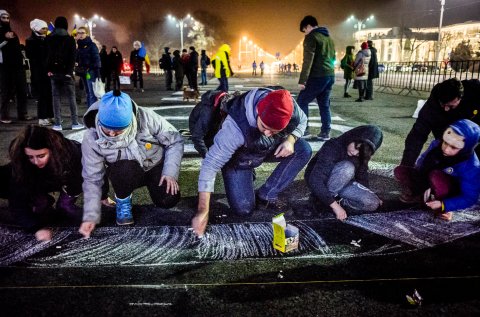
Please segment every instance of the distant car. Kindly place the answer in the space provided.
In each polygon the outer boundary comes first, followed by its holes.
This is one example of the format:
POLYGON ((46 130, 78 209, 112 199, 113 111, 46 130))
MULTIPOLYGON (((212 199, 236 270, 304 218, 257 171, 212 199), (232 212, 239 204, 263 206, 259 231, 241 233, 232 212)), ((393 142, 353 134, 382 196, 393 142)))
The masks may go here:
POLYGON ((413 64, 412 67, 412 71, 415 72, 423 72, 427 71, 427 67, 425 65, 421 64, 413 64))
POLYGON ((381 64, 378 64, 378 72, 381 73, 385 71, 386 69, 385 65, 381 64))

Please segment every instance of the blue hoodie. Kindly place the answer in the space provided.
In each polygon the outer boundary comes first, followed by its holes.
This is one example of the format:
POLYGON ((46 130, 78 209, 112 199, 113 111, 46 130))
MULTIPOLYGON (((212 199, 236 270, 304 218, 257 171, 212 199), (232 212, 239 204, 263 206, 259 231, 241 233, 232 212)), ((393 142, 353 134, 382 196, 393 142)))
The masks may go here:
MULTIPOLYGON (((456 211, 470 207, 477 202, 480 195, 480 162, 474 150, 480 139, 480 127, 475 123, 467 119, 457 121, 450 125, 455 132, 465 138, 465 146, 456 156, 465 158, 450 166, 443 168, 442 171, 453 177, 458 181, 460 192, 455 196, 443 199, 444 211, 456 211)), ((441 145, 442 141, 437 139, 432 142, 427 150, 419 158, 416 164, 417 169, 422 166, 428 153, 441 145)))

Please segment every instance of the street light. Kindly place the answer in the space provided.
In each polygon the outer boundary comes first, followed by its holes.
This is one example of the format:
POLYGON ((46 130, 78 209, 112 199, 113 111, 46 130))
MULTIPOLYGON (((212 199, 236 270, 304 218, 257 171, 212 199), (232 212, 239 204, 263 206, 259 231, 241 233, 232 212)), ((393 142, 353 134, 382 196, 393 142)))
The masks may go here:
POLYGON ((437 42, 436 59, 434 60, 438 61, 440 56, 441 42, 441 32, 442 28, 443 16, 444 10, 445 0, 439 0, 441 4, 440 19, 439 24, 438 37, 437 42))
POLYGON ((189 20, 194 21, 194 18, 189 14, 186 16, 180 19, 176 18, 176 17, 169 14, 168 17, 169 20, 176 22, 176 28, 177 26, 180 30, 181 49, 183 50, 184 46, 184 35, 183 29, 188 26, 187 25, 185 22, 186 22, 189 20))
POLYGON ((361 31, 362 28, 366 28, 366 24, 365 23, 373 20, 374 19, 374 15, 369 15, 371 16, 367 18, 362 20, 358 19, 355 18, 354 15, 351 15, 347 20, 347 22, 353 21, 355 22, 354 27, 357 31, 361 31))
POLYGON ((76 20, 80 20, 84 21, 86 26, 88 27, 90 35, 91 38, 94 39, 93 32, 93 28, 97 26, 96 25, 94 22, 96 20, 105 21, 105 19, 97 14, 94 14, 94 16, 92 18, 88 19, 81 17, 77 14, 75 14, 74 17, 76 20))

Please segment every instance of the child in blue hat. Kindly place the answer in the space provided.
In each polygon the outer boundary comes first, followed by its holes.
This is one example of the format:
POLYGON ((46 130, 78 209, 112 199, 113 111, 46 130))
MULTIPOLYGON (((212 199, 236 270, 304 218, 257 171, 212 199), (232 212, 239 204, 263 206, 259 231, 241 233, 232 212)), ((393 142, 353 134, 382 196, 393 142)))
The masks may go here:
POLYGON ((87 239, 96 225, 100 223, 100 202, 99 189, 103 183, 103 175, 107 174, 115 192, 116 208, 116 220, 118 225, 126 225, 133 224, 132 205, 132 194, 135 189, 142 186, 147 186, 151 197, 156 206, 163 208, 170 208, 176 205, 180 198, 178 179, 184 144, 183 138, 174 126, 152 110, 137 106, 127 94, 115 90, 105 94, 100 101, 93 104, 84 115, 84 121, 88 130, 85 134, 82 144, 82 150, 84 205, 83 222, 79 230, 87 239))

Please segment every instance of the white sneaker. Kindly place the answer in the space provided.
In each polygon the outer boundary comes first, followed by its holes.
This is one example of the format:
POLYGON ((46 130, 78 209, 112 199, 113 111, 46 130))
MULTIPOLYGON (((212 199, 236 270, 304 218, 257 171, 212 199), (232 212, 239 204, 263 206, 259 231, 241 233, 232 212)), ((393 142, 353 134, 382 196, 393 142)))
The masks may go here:
POLYGON ((52 125, 52 124, 49 119, 39 119, 38 124, 41 126, 48 126, 52 125))
POLYGON ((72 126, 72 130, 79 130, 84 128, 84 125, 80 124, 75 124, 73 125, 72 126))
POLYGON ((52 129, 58 131, 62 131, 63 130, 61 125, 54 125, 53 124, 52 129))

